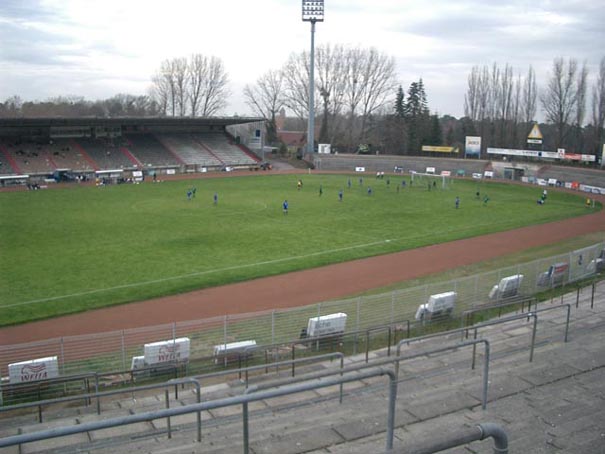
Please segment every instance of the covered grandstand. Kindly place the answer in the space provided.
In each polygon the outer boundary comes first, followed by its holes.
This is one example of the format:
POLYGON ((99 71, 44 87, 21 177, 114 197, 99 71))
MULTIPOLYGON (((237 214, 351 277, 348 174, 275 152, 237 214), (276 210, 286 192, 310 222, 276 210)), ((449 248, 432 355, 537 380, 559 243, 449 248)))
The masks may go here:
POLYGON ((75 178, 93 178, 96 172, 119 169, 127 176, 135 171, 144 171, 148 174, 159 175, 166 173, 201 172, 233 168, 253 168, 261 160, 256 153, 245 145, 250 139, 241 135, 243 131, 253 133, 263 119, 251 117, 170 118, 13 118, 0 120, 0 176, 4 177, 3 181, 10 181, 10 176, 27 175, 32 179, 47 179, 58 173, 75 178), (237 133, 229 128, 238 126, 237 133))

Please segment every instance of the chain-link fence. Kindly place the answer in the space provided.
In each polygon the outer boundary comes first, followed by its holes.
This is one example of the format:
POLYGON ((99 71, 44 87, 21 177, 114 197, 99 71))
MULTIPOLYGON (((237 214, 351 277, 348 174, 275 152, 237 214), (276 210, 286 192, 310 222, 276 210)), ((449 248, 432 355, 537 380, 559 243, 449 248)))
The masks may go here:
POLYGON ((133 357, 143 355, 144 344, 187 337, 190 341, 189 359, 212 358, 215 346, 254 339, 258 347, 296 342, 310 318, 341 312, 347 314, 345 334, 361 332, 374 327, 396 325, 404 326, 407 321, 415 321, 418 307, 426 303, 430 296, 446 292, 457 292, 452 314, 455 319, 465 311, 512 294, 494 291, 494 286, 504 287, 503 278, 515 276, 518 286, 513 293, 518 296, 529 297, 556 287, 563 287, 595 275, 605 267, 605 243, 599 243, 571 252, 445 282, 439 282, 381 294, 320 303, 309 306, 219 317, 88 335, 63 337, 22 344, 0 346, 0 372, 3 378, 9 376, 9 364, 40 358, 57 357, 59 375, 77 374, 93 371, 100 373, 130 369, 133 357))

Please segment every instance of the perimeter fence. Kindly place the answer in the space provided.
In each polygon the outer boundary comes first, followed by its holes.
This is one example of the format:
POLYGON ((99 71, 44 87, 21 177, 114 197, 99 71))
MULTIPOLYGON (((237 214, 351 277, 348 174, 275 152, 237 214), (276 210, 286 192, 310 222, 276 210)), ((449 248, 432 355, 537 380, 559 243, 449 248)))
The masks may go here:
POLYGON ((60 376, 87 373, 93 371, 100 374, 118 370, 131 370, 133 357, 144 355, 144 345, 152 342, 171 341, 185 337, 190 339, 189 361, 205 359, 216 367, 225 367, 221 362, 212 361, 215 347, 235 342, 254 340, 259 349, 272 352, 272 360, 277 361, 294 354, 295 345, 310 318, 341 312, 347 314, 345 336, 350 335, 355 338, 349 353, 362 353, 370 344, 370 331, 381 331, 385 337, 388 329, 389 343, 398 341, 397 335, 391 336, 391 328, 399 330, 399 339, 410 334, 410 320, 413 326, 425 326, 414 318, 420 304, 425 304, 431 295, 453 291, 458 293, 452 319, 458 320, 470 310, 499 302, 489 298, 490 291, 506 276, 524 275, 517 295, 527 298, 550 291, 555 287, 567 287, 595 276, 605 265, 605 241, 563 254, 444 282, 438 282, 380 294, 319 303, 303 307, 273 310, 181 322, 88 335, 63 337, 28 343, 0 346, 0 375, 7 378, 9 364, 41 358, 57 357, 60 376), (362 348, 357 338, 364 338, 364 332, 368 332, 362 348))

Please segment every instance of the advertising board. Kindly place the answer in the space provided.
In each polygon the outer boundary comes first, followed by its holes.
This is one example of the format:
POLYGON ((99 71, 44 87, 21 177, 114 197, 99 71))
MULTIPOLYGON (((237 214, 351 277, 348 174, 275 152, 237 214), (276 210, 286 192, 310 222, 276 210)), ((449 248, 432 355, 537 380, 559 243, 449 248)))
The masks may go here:
POLYGON ((11 364, 8 365, 10 383, 23 383, 59 377, 59 373, 57 356, 49 357, 30 360, 11 364))

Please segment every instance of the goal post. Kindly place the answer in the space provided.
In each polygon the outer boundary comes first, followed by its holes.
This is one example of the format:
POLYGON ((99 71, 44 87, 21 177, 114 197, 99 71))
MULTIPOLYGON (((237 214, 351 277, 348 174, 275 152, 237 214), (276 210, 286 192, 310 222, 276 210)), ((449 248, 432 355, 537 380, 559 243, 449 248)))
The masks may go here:
POLYGON ((421 187, 424 185, 438 186, 442 189, 451 189, 452 180, 450 175, 442 175, 427 173, 415 172, 411 172, 411 181, 415 187, 421 187))

